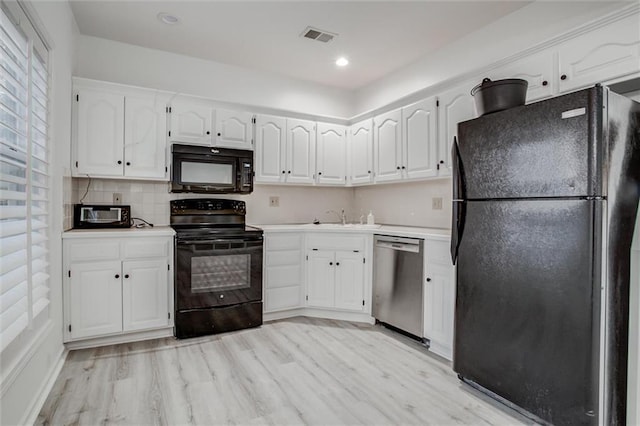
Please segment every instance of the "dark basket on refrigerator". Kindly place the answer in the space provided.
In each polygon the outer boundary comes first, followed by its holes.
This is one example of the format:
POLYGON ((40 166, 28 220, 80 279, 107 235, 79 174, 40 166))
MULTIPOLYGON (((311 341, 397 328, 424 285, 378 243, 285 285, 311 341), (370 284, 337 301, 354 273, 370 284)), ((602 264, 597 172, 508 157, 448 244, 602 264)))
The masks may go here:
POLYGON ((507 79, 492 81, 488 78, 484 78, 482 82, 476 86, 471 90, 471 94, 474 98, 477 112, 479 116, 507 109, 525 104, 528 81, 521 79, 507 79))

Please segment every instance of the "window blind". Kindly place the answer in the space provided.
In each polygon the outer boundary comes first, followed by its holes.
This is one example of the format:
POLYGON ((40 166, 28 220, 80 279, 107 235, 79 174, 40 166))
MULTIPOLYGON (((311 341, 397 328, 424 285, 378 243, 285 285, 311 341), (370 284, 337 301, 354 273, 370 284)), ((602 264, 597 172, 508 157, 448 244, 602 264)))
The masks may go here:
POLYGON ((49 293, 48 235, 49 223, 49 173, 48 136, 48 79, 46 50, 23 14, 18 20, 2 7, 0 11, 0 233, 0 352, 31 326, 39 315, 48 315, 49 293))

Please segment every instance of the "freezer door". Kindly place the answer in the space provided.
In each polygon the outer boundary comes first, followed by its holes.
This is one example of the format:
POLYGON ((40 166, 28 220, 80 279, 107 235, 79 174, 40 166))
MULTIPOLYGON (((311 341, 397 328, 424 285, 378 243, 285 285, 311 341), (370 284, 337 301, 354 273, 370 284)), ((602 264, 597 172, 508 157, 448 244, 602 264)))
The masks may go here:
POLYGON ((578 197, 602 195, 601 182, 601 163, 604 158, 600 136, 602 132, 602 87, 589 89, 540 102, 487 115, 458 125, 458 138, 462 184, 466 199, 490 199, 548 197, 578 197))
POLYGON ((580 200, 541 200, 514 201, 467 201, 465 232, 459 244, 455 323, 454 370, 462 376, 553 424, 596 424, 598 419, 599 313, 600 287, 599 256, 594 248, 599 244, 598 218, 604 202, 580 200))

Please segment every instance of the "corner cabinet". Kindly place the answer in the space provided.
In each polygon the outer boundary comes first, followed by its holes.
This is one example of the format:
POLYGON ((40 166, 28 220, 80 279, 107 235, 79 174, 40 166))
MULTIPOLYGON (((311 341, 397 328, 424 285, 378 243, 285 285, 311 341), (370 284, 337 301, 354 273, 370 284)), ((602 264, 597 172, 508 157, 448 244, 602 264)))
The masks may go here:
POLYGON ((349 130, 349 153, 350 175, 350 184, 354 185, 367 184, 372 183, 373 177, 373 120, 369 119, 352 125, 349 130))
POLYGON ((337 185, 344 186, 347 182, 347 172, 346 168, 347 148, 346 127, 338 125, 325 123, 316 123, 317 132, 316 137, 317 145, 316 156, 317 160, 316 173, 316 183, 323 185, 337 185))
MULTIPOLYGON (((100 232, 71 231, 63 234, 63 258, 65 279, 63 285, 64 307, 64 342, 70 342, 107 337, 112 338, 111 342, 128 341, 128 334, 136 334, 136 340, 148 332, 162 331, 164 335, 171 335, 173 323, 173 237, 169 235, 153 236, 151 231, 141 235, 129 230, 130 235, 107 233, 102 237, 100 232)), ((148 337, 158 337, 154 334, 148 337)))
POLYGON ((338 234, 334 235, 328 234, 308 234, 306 245, 306 261, 307 285, 306 306, 311 307, 341 310, 355 312, 368 312, 370 303, 366 302, 368 296, 365 288, 366 272, 366 260, 367 236, 355 234, 338 234))
POLYGON ((424 336, 429 342, 429 350, 451 361, 453 353, 455 293, 455 270, 451 263, 449 252, 450 241, 448 237, 428 237, 425 241, 425 282, 423 294, 424 300, 424 336))
POLYGON ((375 169, 374 182, 384 182, 401 180, 402 175, 401 167, 402 161, 402 152, 401 147, 402 139, 401 116, 401 110, 399 109, 374 117, 374 159, 375 169))
POLYGON ((98 87, 75 86, 73 97, 72 160, 72 176, 85 177, 87 176, 117 178, 167 180, 168 174, 166 163, 166 100, 150 91, 134 91, 127 93, 103 87, 98 87))

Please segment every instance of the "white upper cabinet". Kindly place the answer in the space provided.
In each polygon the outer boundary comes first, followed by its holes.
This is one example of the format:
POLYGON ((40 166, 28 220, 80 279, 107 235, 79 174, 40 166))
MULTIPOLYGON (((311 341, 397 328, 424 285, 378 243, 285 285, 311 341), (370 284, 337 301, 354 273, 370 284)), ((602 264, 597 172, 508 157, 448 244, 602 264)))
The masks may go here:
POLYGON ((401 110, 397 109, 384 114, 374 117, 374 152, 375 174, 374 178, 375 182, 381 182, 399 180, 402 176, 402 152, 401 145, 402 141, 401 120, 401 110))
POLYGON ((305 120, 287 119, 287 134, 286 138, 287 142, 287 155, 286 182, 290 183, 309 184, 314 183, 315 165, 315 155, 316 139, 315 122, 305 120))
POLYGON ((181 100, 179 101, 172 101, 170 109, 170 123, 171 127, 170 132, 170 142, 193 144, 204 145, 208 146, 212 144, 213 122, 214 111, 212 107, 202 103, 186 101, 181 100))
POLYGON ((551 97, 556 89, 556 85, 554 62, 554 55, 546 50, 541 52, 527 56, 519 60, 513 62, 506 66, 498 68, 489 72, 485 76, 493 80, 516 78, 526 80, 528 83, 526 102, 528 103, 545 98, 551 97))
POLYGON ((240 149, 253 149, 253 113, 241 112, 222 109, 217 109, 215 112, 216 123, 215 127, 216 131, 215 142, 216 146, 240 149))
POLYGON ((402 150, 402 162, 401 169, 405 178, 413 179, 433 177, 437 175, 437 161, 436 157, 437 147, 437 102, 435 96, 402 108, 402 135, 403 139, 402 150))
POLYGON ((285 181, 286 173, 286 118, 264 115, 258 115, 256 118, 256 147, 255 162, 256 182, 261 183, 281 183, 285 181))
POLYGON ((73 140, 74 138, 75 165, 72 169, 74 176, 96 175, 101 176, 122 176, 124 159, 123 144, 125 113, 125 95, 110 93, 102 90, 80 89, 75 92, 74 112, 75 122, 73 140))
POLYGON ((605 26, 583 34, 562 44, 558 47, 560 80, 559 85, 560 93, 571 91, 601 82, 640 72, 640 33, 638 29, 638 14, 633 15, 605 26))
POLYGON ((346 160, 347 156, 346 147, 347 142, 346 135, 346 128, 343 126, 325 123, 317 123, 317 183, 325 185, 346 185, 346 160))
POLYGON ((83 176, 167 180, 166 153, 166 105, 163 98, 151 92, 147 94, 137 91, 131 94, 99 88, 78 87, 75 91, 73 110, 73 118, 74 122, 72 143, 73 161, 72 176, 83 176))
POLYGON ((457 137, 457 123, 472 119, 476 117, 474 100, 470 93, 473 86, 473 82, 467 82, 438 95, 439 103, 439 114, 438 163, 437 167, 440 176, 445 175, 450 175, 452 166, 451 155, 451 150, 454 137, 457 137))
POLYGON ((367 184, 372 182, 373 172, 373 121, 369 119, 355 124, 350 127, 349 134, 349 144, 350 148, 349 152, 350 164, 350 183, 354 185, 361 184, 367 184))
POLYGON ((124 176, 134 178, 154 178, 163 179, 167 176, 166 159, 166 106, 154 98, 131 97, 127 96, 125 102, 126 106, 125 111, 124 156, 124 176))

